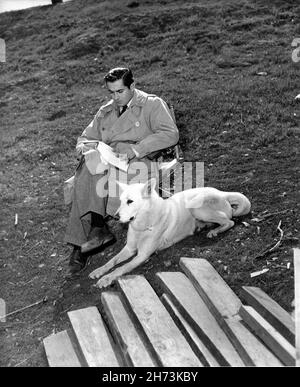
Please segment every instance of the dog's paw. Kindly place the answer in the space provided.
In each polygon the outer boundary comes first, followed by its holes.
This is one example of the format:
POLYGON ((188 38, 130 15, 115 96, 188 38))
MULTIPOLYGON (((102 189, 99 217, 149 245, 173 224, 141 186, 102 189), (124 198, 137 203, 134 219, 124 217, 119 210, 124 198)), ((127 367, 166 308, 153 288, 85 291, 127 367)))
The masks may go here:
POLYGON ((96 279, 102 277, 105 273, 105 272, 101 266, 100 268, 98 268, 93 271, 89 274, 89 278, 94 279, 96 279))
POLYGON ((207 237, 210 238, 216 237, 218 233, 216 232, 213 231, 215 230, 212 230, 208 232, 207 237))
POLYGON ((100 289, 104 288, 110 285, 111 285, 111 284, 115 279, 114 277, 110 275, 105 275, 107 276, 102 277, 94 286, 100 289))

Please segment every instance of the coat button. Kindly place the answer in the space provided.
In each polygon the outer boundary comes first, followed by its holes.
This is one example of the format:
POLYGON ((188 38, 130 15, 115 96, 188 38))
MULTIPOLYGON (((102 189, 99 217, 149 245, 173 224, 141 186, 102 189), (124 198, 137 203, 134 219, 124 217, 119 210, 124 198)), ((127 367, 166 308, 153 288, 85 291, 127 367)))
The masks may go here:
POLYGON ((140 122, 138 120, 135 124, 136 127, 139 127, 140 126, 140 122))

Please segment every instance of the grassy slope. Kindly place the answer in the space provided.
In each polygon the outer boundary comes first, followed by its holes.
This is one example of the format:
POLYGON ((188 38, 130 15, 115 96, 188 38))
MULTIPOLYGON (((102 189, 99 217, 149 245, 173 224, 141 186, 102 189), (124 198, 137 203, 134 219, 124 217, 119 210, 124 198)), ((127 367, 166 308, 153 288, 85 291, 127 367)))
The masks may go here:
MULTIPOLYGON (((40 339, 66 323, 64 310, 85 305, 98 299, 88 291, 90 283, 80 285, 86 292, 79 292, 62 284, 67 249, 61 244, 68 215, 62 201, 62 182, 72 174, 75 165, 74 146, 77 138, 107 96, 101 79, 108 69, 116 65, 131 65, 141 89, 160 95, 174 104, 186 160, 205 161, 205 184, 226 190, 239 190, 248 195, 253 203, 253 217, 264 211, 287 211, 258 224, 252 222, 248 228, 240 225, 215 241, 207 241, 204 234, 191 238, 166 252, 157 255, 162 259, 174 259, 170 269, 176 270, 180 255, 207 257, 237 293, 242 285, 249 284, 261 287, 288 310, 293 294, 293 271, 274 266, 271 259, 270 273, 251 281, 248 273, 266 266, 266 260, 257 262, 251 259, 268 245, 278 240, 277 225, 280 220, 288 239, 276 255, 284 268, 291 259, 291 246, 299 230, 297 187, 298 157, 296 140, 299 134, 299 106, 293 98, 299 93, 300 63, 293 63, 291 57, 291 41, 300 34, 299 24, 300 6, 294 1, 144 1, 136 8, 128 7, 125 1, 74 1, 70 3, 15 12, 0 14, 0 36, 7 41, 7 63, 0 63, 1 166, 2 224, 0 237, 2 241, 1 276, 1 296, 8 302, 10 311, 35 301, 47 293, 51 300, 42 310, 31 310, 14 326, 3 333, 5 349, 0 364, 15 365, 32 356, 24 365, 43 364, 40 339), (14 227, 14 213, 19 215, 18 227, 14 227), (256 75, 262 71, 268 75, 256 75)), ((156 262, 148 264, 140 270, 151 278, 156 271, 164 267, 156 262)))

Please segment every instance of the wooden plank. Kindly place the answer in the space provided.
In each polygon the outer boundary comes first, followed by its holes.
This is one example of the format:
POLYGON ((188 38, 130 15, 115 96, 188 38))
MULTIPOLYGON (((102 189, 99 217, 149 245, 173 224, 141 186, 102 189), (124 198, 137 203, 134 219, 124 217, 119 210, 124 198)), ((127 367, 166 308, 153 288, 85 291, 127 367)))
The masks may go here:
POLYGON ((242 289, 242 295, 244 300, 258 312, 280 333, 294 346, 295 344, 295 323, 292 318, 290 314, 286 311, 276 302, 258 287, 254 287, 244 286, 242 289))
MULTIPOLYGON (((243 361, 248 366, 256 366, 254 365, 269 363, 270 365, 280 366, 281 363, 258 341, 256 337, 249 332, 238 320, 240 320, 239 316, 236 316, 237 306, 242 304, 240 301, 228 286, 224 282, 210 265, 207 275, 209 275, 212 280, 210 289, 204 279, 201 285, 203 288, 201 295, 204 291, 208 293, 206 299, 209 299, 208 304, 216 305, 215 309, 211 307, 211 311, 215 311, 215 317, 218 318, 218 321, 227 337, 234 347, 243 361), (219 301, 222 294, 225 299, 230 301, 227 307, 222 309, 222 306, 219 301), (223 315, 231 317, 224 319, 223 315), (213 289, 215 285, 218 289, 213 289)), ((179 280, 175 278, 173 280, 169 280, 171 286, 172 282, 178 286, 179 280)), ((197 272, 196 274, 195 274, 199 282, 203 280, 197 272)), ((164 273, 164 275, 172 276, 176 273, 164 273)), ((208 323, 206 329, 210 329, 213 327, 208 323)), ((194 267, 190 269, 194 273, 196 272, 194 267)), ((194 303, 200 304, 195 299, 194 303)), ((203 319, 199 322, 203 324, 203 319)), ((200 264, 202 268, 204 265, 200 264)), ((186 302, 191 301, 187 299, 186 302)), ((204 311, 200 314, 203 315, 204 311)))
POLYGON ((0 322, 6 322, 6 317, 5 317, 7 313, 6 309, 6 305, 5 301, 1 298, 0 299, 0 322))
POLYGON ((88 307, 83 309, 68 312, 68 316, 72 325, 72 327, 80 348, 88 366, 93 367, 107 367, 120 366, 116 356, 111 339, 107 331, 101 316, 96 307, 88 307))
POLYGON ((156 359, 159 366, 172 367, 199 367, 203 366, 192 350, 188 343, 171 317, 153 289, 143 276, 126 276, 120 278, 118 281, 119 286, 126 300, 130 311, 135 319, 135 323, 139 325, 144 334, 145 342, 152 354, 156 359))
POLYGON ((272 352, 268 350, 269 349, 249 331, 241 322, 234 318, 224 320, 226 325, 228 327, 224 329, 239 354, 247 366, 268 367, 282 367, 283 365, 278 358, 274 356, 272 352))
MULTIPOLYGON (((256 337, 235 318, 231 318, 230 321, 225 320, 223 326, 224 331, 243 361, 248 366, 281 366, 282 364, 256 337)), ((199 299, 200 297, 194 288, 190 289, 189 280, 181 273, 160 273, 156 275, 162 282, 162 286, 168 291, 172 293, 171 297, 176 298, 175 302, 183 304, 180 309, 185 308, 183 312, 185 316, 187 312, 192 315, 201 316, 198 323, 202 329, 200 330, 199 335, 203 335, 203 329, 209 338, 219 334, 213 331, 214 323, 214 317, 211 315, 210 319, 208 319, 210 312, 199 308, 199 299), (205 320, 204 317, 208 320, 205 328, 204 324, 205 320), (197 296, 192 296, 194 292, 197 296)), ((220 344, 216 342, 215 345, 223 348, 224 343, 220 344)), ((200 304, 204 302, 200 299, 200 304)), ((205 337, 203 342, 206 342, 205 337)), ((212 348, 211 352, 214 353, 212 348)))
POLYGON ((197 355, 199 359, 200 359, 204 366, 217 367, 221 366, 210 352, 205 346, 200 339, 189 323, 185 320, 180 312, 171 299, 167 294, 164 294, 160 297, 163 303, 174 320, 180 328, 184 335, 187 339, 191 347, 197 355))
POLYGON ((220 364, 224 366, 232 366, 241 367, 245 365, 222 329, 217 322, 205 303, 199 295, 190 280, 181 272, 166 272, 164 273, 159 273, 156 275, 159 279, 164 289, 169 295, 183 316, 193 328, 203 343, 213 355, 220 364))
POLYGON ((255 334, 259 337, 284 364, 288 366, 295 366, 295 360, 296 352, 294 347, 270 324, 253 308, 249 306, 242 306, 240 309, 240 315, 249 327, 254 330, 255 334))
POLYGON ((45 338, 43 341, 44 346, 49 366, 52 367, 81 367, 80 361, 73 346, 69 336, 66 330, 53 334, 45 338))
POLYGON ((238 315, 238 312, 242 304, 240 300, 208 261, 204 259, 182 257, 180 260, 180 266, 193 283, 196 289, 205 302, 212 313, 220 324, 222 324, 225 318, 231 318, 238 315))
POLYGON ((127 365, 127 366, 142 367, 156 367, 155 363, 143 342, 137 329, 128 314, 123 304, 119 294, 115 292, 102 292, 101 299, 105 313, 109 321, 110 330, 112 333, 116 342, 118 342, 120 348, 127 365))
POLYGON ((294 261, 294 273, 295 295, 295 320, 296 340, 296 366, 300 368, 300 250, 299 248, 295 248, 293 249, 294 261))

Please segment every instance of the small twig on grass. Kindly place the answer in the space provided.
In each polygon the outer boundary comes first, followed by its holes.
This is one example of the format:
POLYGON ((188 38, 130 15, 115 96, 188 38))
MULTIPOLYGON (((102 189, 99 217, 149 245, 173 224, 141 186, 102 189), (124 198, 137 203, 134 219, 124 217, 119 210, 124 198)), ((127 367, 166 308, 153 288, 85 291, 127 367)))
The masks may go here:
POLYGON ((59 313, 62 314, 70 310, 74 304, 71 304, 69 307, 61 312, 59 313))
POLYGON ((272 216, 273 216, 286 213, 287 212, 292 211, 291 209, 287 209, 287 210, 280 211, 272 213, 267 213, 264 215, 260 215, 260 214, 255 218, 251 219, 256 222, 260 222, 272 216))
POLYGON ((273 282, 272 285, 273 286, 280 284, 281 284, 285 283, 290 282, 290 278, 286 280, 281 279, 280 281, 273 282))
POLYGON ((21 308, 7 314, 3 316, 0 316, 1 319, 16 314, 20 312, 28 309, 39 304, 47 302, 48 298, 46 295, 42 300, 36 302, 27 306, 21 308))
POLYGON ((277 227, 277 231, 278 229, 280 233, 280 238, 278 242, 270 249, 270 252, 276 249, 281 243, 284 233, 282 229, 280 228, 281 224, 281 219, 277 227))
POLYGON ((243 119, 242 112, 240 115, 240 121, 243 125, 244 124, 243 119))
POLYGON ((37 348, 29 357, 20 362, 13 366, 16 367, 17 367, 21 365, 22 364, 23 364, 33 357, 39 350, 39 348, 37 348))
POLYGON ((269 245, 267 249, 266 249, 261 253, 254 257, 254 260, 260 259, 262 258, 273 251, 278 248, 282 241, 284 233, 282 229, 281 228, 281 219, 278 225, 276 230, 279 230, 280 234, 280 238, 276 243, 275 245, 269 245))

